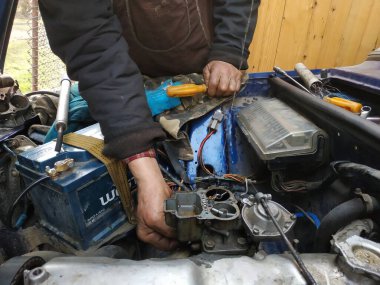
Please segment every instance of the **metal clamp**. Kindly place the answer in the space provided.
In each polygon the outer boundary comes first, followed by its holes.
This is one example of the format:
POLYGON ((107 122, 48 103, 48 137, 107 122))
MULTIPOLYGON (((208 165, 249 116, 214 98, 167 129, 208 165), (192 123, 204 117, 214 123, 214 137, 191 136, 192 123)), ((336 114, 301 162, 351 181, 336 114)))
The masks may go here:
POLYGON ((46 166, 45 171, 51 178, 53 178, 57 177, 60 173, 65 172, 69 170, 74 167, 74 159, 69 158, 55 162, 53 169, 48 166, 46 166))
POLYGON ((372 213, 374 208, 372 199, 370 195, 361 192, 361 190, 360 190, 356 191, 355 190, 355 194, 359 196, 363 201, 366 207, 367 213, 372 213))

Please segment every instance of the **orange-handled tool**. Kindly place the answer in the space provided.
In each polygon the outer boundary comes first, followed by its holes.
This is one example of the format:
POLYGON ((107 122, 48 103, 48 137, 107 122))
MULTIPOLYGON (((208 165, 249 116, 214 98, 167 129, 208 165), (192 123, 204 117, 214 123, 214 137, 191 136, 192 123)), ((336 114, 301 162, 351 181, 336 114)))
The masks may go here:
POLYGON ((363 108, 362 104, 349 100, 338 97, 326 97, 328 96, 324 97, 324 100, 330 103, 345 109, 353 113, 360 114, 361 112, 362 106, 363 108))
POLYGON ((184 84, 182 85, 176 86, 172 86, 168 87, 166 91, 168 96, 171 97, 187 97, 194 96, 197 94, 201 93, 205 93, 207 90, 207 86, 204 84, 200 85, 192 84, 184 84))

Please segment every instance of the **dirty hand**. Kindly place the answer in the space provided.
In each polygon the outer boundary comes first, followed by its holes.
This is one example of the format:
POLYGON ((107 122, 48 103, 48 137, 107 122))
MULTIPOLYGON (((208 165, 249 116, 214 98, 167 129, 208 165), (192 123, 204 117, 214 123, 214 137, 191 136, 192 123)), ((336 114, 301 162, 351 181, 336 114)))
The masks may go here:
POLYGON ((144 157, 132 161, 128 165, 137 183, 138 187, 137 228, 137 236, 143 241, 152 245, 161 250, 173 250, 177 245, 177 241, 173 239, 175 236, 174 229, 166 225, 163 211, 165 199, 169 198, 171 194, 171 190, 164 180, 157 162, 155 158, 144 157))
POLYGON ((232 95, 236 92, 240 90, 241 83, 243 72, 239 70, 234 66, 226 62, 220 61, 210 61, 206 66, 203 71, 205 82, 208 88, 208 94, 211 96, 227 96, 232 95))

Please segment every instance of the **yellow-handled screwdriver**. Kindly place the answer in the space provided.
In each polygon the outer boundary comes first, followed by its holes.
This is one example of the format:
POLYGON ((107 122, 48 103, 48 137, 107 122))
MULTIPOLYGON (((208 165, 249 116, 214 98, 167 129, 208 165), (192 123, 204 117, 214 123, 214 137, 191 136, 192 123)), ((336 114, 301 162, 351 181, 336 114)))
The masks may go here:
POLYGON ((327 96, 323 98, 323 99, 328 102, 335 105, 345 109, 351 112, 356 114, 360 114, 363 106, 362 104, 349 100, 338 97, 327 97, 327 96))
POLYGON ((195 84, 185 84, 177 86, 172 86, 168 87, 166 91, 168 96, 171 97, 189 97, 194 96, 200 93, 205 93, 207 90, 207 86, 204 84, 199 85, 195 84))

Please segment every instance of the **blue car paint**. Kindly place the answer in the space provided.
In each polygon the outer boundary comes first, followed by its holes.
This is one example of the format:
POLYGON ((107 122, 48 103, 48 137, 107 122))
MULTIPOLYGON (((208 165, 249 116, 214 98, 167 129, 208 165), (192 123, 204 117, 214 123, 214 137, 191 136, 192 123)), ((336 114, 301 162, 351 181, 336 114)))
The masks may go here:
MULTIPOLYGON (((211 166, 215 173, 219 176, 228 173, 238 173, 244 175, 248 175, 253 172, 250 158, 247 154, 247 149, 243 145, 244 138, 241 134, 238 128, 235 120, 236 114, 240 109, 246 105, 245 101, 248 101, 255 97, 267 97, 269 93, 269 87, 267 80, 272 73, 261 73, 259 74, 252 74, 246 85, 235 99, 223 106, 222 110, 224 114, 224 118, 217 131, 207 142, 204 147, 203 154, 204 163, 211 166)), ((194 160, 187 163, 187 173, 192 183, 194 183, 199 171, 199 167, 197 157, 197 152, 202 141, 207 134, 207 129, 214 111, 191 123, 189 136, 194 153, 194 160)))

